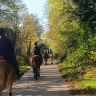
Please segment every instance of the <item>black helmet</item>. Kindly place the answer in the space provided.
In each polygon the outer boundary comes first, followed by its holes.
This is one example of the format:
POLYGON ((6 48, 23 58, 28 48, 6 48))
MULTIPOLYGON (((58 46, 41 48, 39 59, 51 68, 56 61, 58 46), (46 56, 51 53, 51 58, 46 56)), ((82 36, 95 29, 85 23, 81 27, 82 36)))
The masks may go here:
POLYGON ((4 36, 5 34, 5 29, 1 27, 0 30, 0 36, 4 36))
POLYGON ((34 42, 34 45, 37 45, 37 42, 34 42))

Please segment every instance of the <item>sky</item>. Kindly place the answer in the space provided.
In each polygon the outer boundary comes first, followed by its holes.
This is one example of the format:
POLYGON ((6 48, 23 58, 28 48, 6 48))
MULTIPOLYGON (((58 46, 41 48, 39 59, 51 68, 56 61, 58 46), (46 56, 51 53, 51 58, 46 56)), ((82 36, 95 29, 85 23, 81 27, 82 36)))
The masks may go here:
POLYGON ((32 13, 33 14, 37 15, 38 19, 39 17, 40 23, 40 25, 41 23, 46 31, 47 24, 47 20, 45 15, 45 11, 46 7, 45 9, 47 0, 21 0, 26 4, 26 8, 27 7, 30 14, 32 13))

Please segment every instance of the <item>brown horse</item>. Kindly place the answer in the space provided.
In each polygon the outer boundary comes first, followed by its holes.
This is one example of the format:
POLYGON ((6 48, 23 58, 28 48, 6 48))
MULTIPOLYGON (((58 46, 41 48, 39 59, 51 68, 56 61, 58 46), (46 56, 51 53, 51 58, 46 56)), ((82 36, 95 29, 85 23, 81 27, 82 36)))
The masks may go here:
POLYGON ((8 62, 2 59, 0 59, 0 96, 2 96, 2 92, 4 89, 6 85, 7 85, 9 96, 12 96, 12 86, 15 79, 15 75, 16 75, 14 70, 13 69, 10 64, 6 63, 8 62))
POLYGON ((42 58, 38 55, 32 55, 30 58, 30 63, 33 69, 34 77, 37 81, 38 77, 40 77, 40 67, 42 63, 42 58))
POLYGON ((51 62, 52 65, 53 63, 53 54, 48 54, 51 62))
POLYGON ((42 55, 45 65, 47 65, 47 63, 49 56, 46 51, 45 53, 44 51, 44 54, 42 55))

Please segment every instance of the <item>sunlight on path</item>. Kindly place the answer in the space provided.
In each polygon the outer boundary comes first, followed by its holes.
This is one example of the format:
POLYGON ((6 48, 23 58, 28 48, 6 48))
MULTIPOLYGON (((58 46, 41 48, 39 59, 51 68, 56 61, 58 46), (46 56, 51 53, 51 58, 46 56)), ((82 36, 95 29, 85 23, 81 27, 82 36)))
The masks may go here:
MULTIPOLYGON (((33 74, 32 69, 30 70, 26 73, 24 75, 21 79, 14 82, 13 89, 13 96, 70 96, 68 92, 68 88, 66 84, 62 78, 58 71, 57 65, 53 64, 54 65, 42 65, 41 70, 41 77, 36 80, 33 78, 33 74)), ((8 96, 7 93, 7 92, 5 89, 3 92, 3 96, 8 96)))

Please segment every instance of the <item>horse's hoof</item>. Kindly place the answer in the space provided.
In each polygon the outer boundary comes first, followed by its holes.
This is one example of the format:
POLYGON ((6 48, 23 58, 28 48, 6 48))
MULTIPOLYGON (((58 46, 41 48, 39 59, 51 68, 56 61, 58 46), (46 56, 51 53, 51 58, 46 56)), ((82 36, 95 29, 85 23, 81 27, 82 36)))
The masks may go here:
POLYGON ((10 92, 8 96, 12 96, 12 92, 11 94, 10 92))
POLYGON ((35 79, 38 80, 37 76, 34 76, 35 79))
POLYGON ((40 77, 40 74, 36 75, 39 77, 40 77))
POLYGON ((35 79, 38 80, 37 76, 36 75, 35 79))

